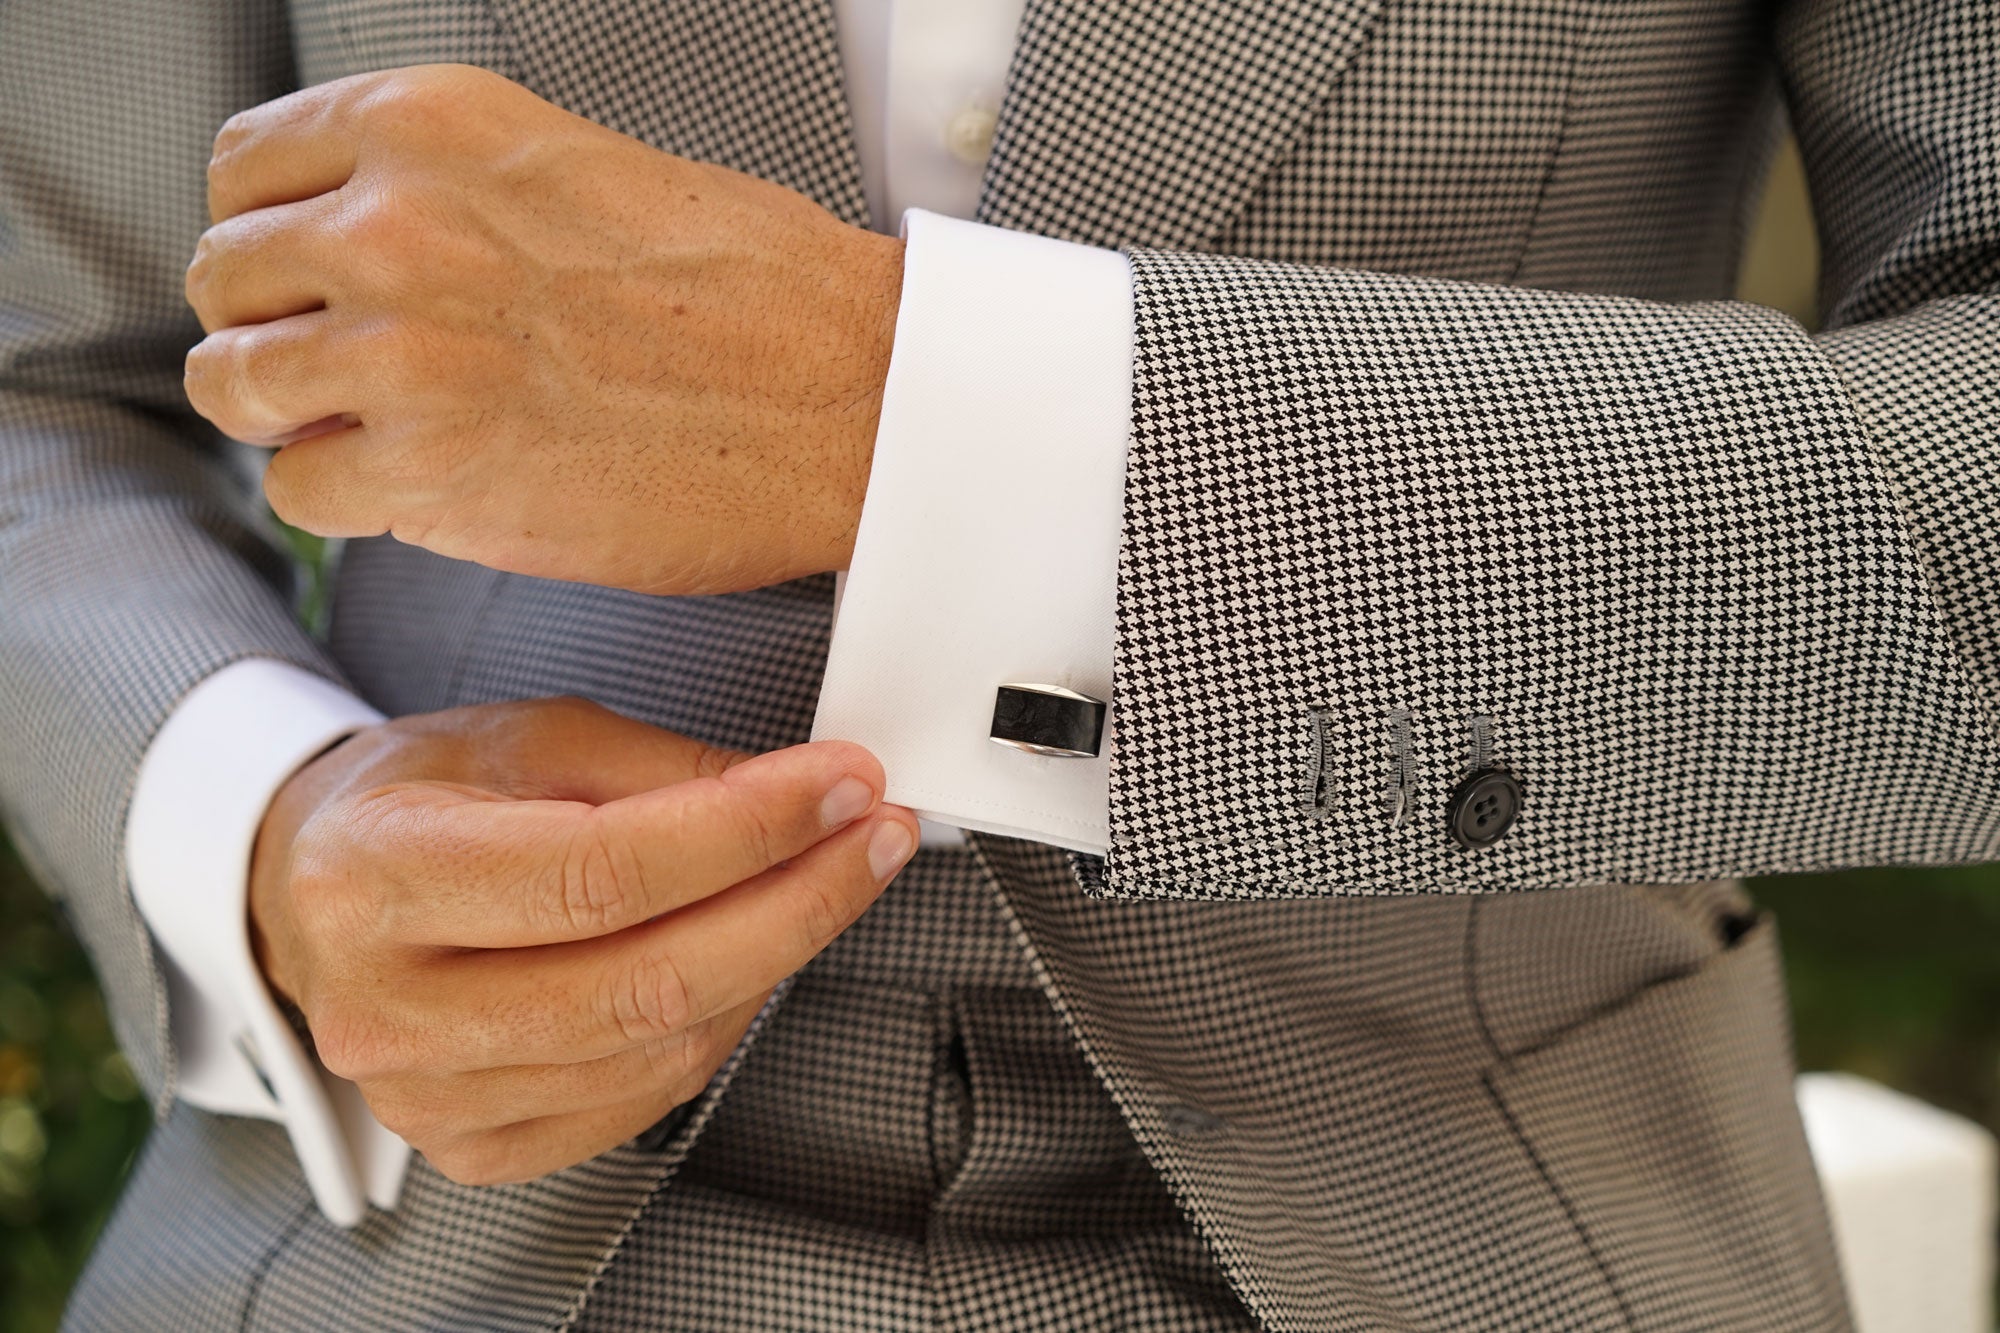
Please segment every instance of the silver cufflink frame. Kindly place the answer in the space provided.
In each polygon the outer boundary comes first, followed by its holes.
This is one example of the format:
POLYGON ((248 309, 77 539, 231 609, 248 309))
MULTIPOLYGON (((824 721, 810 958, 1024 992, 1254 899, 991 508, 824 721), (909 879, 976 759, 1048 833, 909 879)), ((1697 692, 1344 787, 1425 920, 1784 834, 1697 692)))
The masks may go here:
POLYGON ((1107 702, 1057 685, 1017 681, 997 686, 990 738, 994 743, 1041 756, 1068 758, 1094 758, 1100 755, 1107 702))

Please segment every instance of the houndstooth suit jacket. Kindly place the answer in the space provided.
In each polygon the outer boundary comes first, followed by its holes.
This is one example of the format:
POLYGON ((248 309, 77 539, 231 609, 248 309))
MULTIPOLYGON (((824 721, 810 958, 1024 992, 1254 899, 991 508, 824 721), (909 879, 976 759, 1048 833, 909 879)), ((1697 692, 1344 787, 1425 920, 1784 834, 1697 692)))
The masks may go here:
MULTIPOLYGON (((2000 18, 1981 0, 1029 0, 979 212, 984 221, 1132 251, 1138 307, 1133 421, 1119 587, 1111 852, 1105 861, 975 836, 1045 989, 1245 1301, 1272 1329, 1829 1328, 1846 1315, 1795 1111, 1773 928, 1729 885, 1647 887, 1762 870, 1993 857, 2000 834, 2000 614, 1992 559, 2000 363, 2000 18), (1826 333, 1722 299, 1782 101, 1803 143, 1824 236, 1826 333), (1470 853, 1444 837, 1444 793, 1484 758, 1520 775, 1527 806, 1500 844, 1470 853)), ((146 741, 187 688, 234 658, 275 656, 342 679, 391 713, 566 691, 722 744, 765 749, 806 737, 827 635, 828 578, 706 599, 656 599, 504 576, 378 540, 349 549, 325 646, 294 627, 285 562, 249 510, 240 476, 182 401, 180 273, 202 224, 201 165, 222 118, 300 82, 415 61, 474 61, 651 144, 783 181, 858 224, 865 215, 826 0, 7 0, 0 19, 0 802, 96 956, 127 1052, 165 1111, 174 1085, 164 990, 118 864, 124 803, 146 741)), ((150 1207, 183 1223, 99 1260, 80 1308, 112 1310, 136 1288, 166 1322, 231 1318, 259 1280, 339 1297, 345 1323, 539 1328, 568 1321, 727 1083, 727 1069, 665 1149, 638 1143, 530 1185, 475 1193, 419 1169, 397 1214, 344 1234, 319 1224, 276 1129, 176 1111, 149 1148, 150 1207)))

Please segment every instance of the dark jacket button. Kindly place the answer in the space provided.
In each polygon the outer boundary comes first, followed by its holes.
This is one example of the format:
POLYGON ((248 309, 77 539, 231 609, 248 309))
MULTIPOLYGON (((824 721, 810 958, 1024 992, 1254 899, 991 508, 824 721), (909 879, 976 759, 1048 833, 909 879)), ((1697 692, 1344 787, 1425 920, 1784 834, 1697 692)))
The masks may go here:
POLYGON ((1475 849, 1490 846, 1509 830, 1519 815, 1522 803, 1522 785, 1511 772, 1503 768, 1487 767, 1470 772, 1453 791, 1447 802, 1447 821, 1451 836, 1462 848, 1475 849))

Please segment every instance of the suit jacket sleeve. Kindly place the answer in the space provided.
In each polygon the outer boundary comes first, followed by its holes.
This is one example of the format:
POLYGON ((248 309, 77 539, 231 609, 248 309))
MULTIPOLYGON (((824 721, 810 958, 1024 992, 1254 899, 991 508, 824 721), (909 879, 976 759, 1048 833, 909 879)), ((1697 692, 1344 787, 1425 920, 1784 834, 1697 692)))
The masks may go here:
POLYGON ((1811 177, 1824 250, 1826 331, 1813 338, 1774 312, 1735 303, 1670 305, 1174 252, 1135 250, 1134 432, 1127 472, 1114 675, 1119 716, 1107 862, 1076 858, 1085 887, 1122 896, 1214 897, 1535 889, 1593 882, 1662 882, 1868 864, 1972 861, 2000 856, 2000 533, 2000 24, 1990 6, 1951 1, 1797 0, 1776 19, 1781 75, 1811 177), (1519 821, 1493 845, 1467 850, 1446 835, 1448 793, 1481 763, 1508 768, 1524 789, 1519 821))
POLYGON ((165 1000, 149 939, 128 895, 120 852, 126 808, 141 754, 178 699, 220 666, 251 655, 287 660, 326 675, 332 670, 291 616, 291 566, 262 522, 254 484, 187 408, 179 384, 184 353, 201 335, 182 297, 182 273, 205 221, 204 168, 213 134, 230 112, 284 92, 290 79, 289 35, 280 7, 260 1, 10 0, 0 15, 0 339, 0 737, 0 805, 26 855, 62 900, 96 961, 119 1037, 141 1079, 164 1107, 173 1082, 165 1000))

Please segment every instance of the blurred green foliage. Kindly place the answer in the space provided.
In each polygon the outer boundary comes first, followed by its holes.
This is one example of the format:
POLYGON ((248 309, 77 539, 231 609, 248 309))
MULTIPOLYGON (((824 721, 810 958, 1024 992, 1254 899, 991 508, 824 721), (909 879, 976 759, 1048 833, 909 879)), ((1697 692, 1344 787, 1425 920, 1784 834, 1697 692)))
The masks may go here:
MULTIPOLYGON (((2000 866, 1935 871, 1883 871, 1762 881, 1755 892, 1780 918, 1792 994, 1801 1068, 1854 1071, 1973 1118, 2000 1134, 2000 866)), ((146 1131, 149 1115, 113 1042, 88 964, 59 917, 0 843, 0 1333, 48 1333, 146 1131)), ((1788 148, 1776 165, 1764 213, 1751 238, 1741 294, 1811 322, 1815 255, 1797 155, 1788 148)), ((308 624, 318 622, 326 598, 316 573, 302 609, 308 624)), ((308 538, 297 544, 310 569, 318 566, 319 546, 308 538)))
POLYGON ((129 1070, 113 1044, 104 1006, 88 963, 67 928, 4 844, 0 844, 0 1331, 15 1333, 50 1330, 149 1124, 149 1112, 129 1070))
POLYGON ((1806 1069, 1842 1069, 1864 1075, 1980 1121, 2000 1135, 2000 866, 1930 870, 1892 869, 1760 881, 1752 886, 1759 900, 1777 913, 1786 959, 1800 1066, 1806 1069))

